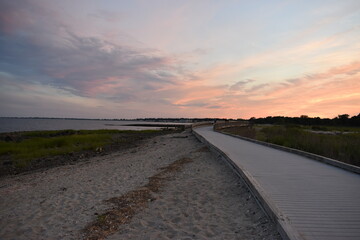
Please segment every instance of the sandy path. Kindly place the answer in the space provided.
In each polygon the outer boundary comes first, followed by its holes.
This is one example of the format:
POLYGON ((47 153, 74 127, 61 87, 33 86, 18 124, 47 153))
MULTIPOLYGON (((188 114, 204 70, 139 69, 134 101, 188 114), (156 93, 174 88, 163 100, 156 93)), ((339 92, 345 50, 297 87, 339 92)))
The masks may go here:
POLYGON ((247 190, 242 183, 228 167, 209 152, 190 133, 184 133, 156 137, 147 141, 140 147, 123 152, 95 158, 88 162, 54 168, 46 171, 6 178, 0 180, 0 239, 81 239, 85 226, 96 219, 96 214, 104 212, 112 206, 104 201, 145 185, 150 177, 159 172, 159 168, 167 166, 177 160, 185 157, 194 160, 186 164, 179 172, 173 173, 173 179, 167 183, 155 197, 156 199, 134 217, 130 223, 122 226, 119 232, 108 237, 108 239, 241 239, 280 239, 273 227, 259 209, 247 190))

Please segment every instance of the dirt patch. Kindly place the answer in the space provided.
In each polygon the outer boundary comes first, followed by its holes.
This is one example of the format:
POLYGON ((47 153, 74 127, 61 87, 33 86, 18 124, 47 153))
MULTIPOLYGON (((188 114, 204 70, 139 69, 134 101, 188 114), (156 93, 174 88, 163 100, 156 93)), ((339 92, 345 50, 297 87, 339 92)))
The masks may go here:
POLYGON ((209 152, 210 151, 208 147, 206 146, 203 147, 198 149, 194 152, 209 152))

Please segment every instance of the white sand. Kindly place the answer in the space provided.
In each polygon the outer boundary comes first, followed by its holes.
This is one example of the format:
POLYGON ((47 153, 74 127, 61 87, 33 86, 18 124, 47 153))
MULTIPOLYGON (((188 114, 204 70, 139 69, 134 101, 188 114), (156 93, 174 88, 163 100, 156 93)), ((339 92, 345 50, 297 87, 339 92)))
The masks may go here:
POLYGON ((274 227, 267 219, 258 207, 246 188, 234 173, 220 160, 204 149, 204 145, 199 142, 189 133, 183 133, 156 137, 147 141, 139 147, 110 155, 93 158, 87 162, 59 167, 34 173, 0 179, 0 239, 82 239, 85 226, 95 220, 97 213, 101 214, 112 206, 103 201, 121 195, 147 184, 148 178, 159 172, 159 167, 164 167, 185 156, 194 160, 187 164, 179 171, 173 174, 174 179, 166 183, 165 187, 155 196, 156 200, 152 202, 135 216, 129 224, 122 225, 120 231, 108 237, 108 239, 280 239, 274 227))

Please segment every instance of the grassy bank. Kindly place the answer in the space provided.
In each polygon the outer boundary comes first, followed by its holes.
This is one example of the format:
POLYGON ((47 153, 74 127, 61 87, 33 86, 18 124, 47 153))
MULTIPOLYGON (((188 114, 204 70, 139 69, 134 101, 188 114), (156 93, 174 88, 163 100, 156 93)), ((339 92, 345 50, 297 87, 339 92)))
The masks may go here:
POLYGON ((360 166, 360 128, 342 128, 338 127, 334 128, 328 127, 305 127, 297 125, 278 126, 270 125, 264 126, 260 125, 256 125, 251 127, 238 127, 223 129, 223 131, 234 134, 267 142, 280 145, 305 151, 338 160, 353 165, 360 166))
POLYGON ((61 160, 55 156, 62 156, 63 162, 66 162, 70 158, 72 162, 78 158, 84 158, 84 156, 90 156, 98 154, 102 154, 113 150, 117 150, 134 146, 142 139, 161 134, 165 134, 174 131, 164 130, 125 131, 115 130, 82 130, 78 131, 72 130, 63 130, 59 131, 38 131, 28 132, 10 133, 0 134, 0 176, 10 172, 20 172, 40 168, 43 166, 51 166, 53 161, 55 166, 61 164, 61 160))

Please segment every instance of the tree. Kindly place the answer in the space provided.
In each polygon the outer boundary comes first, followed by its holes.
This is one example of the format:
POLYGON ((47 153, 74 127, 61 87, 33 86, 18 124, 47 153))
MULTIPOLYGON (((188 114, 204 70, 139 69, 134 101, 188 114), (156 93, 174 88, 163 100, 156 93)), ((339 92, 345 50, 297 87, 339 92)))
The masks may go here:
POLYGON ((349 114, 341 114, 343 115, 338 115, 338 118, 341 120, 347 120, 349 118, 349 114))

